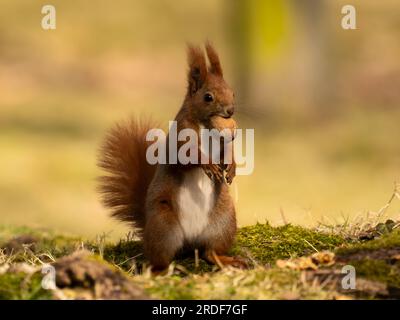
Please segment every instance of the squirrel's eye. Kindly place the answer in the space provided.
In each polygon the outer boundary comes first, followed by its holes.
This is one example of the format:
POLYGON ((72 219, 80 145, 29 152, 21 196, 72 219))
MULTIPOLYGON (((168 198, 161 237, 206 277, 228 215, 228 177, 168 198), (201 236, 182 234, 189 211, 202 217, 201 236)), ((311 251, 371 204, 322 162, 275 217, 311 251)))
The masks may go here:
POLYGON ((212 94, 208 93, 207 92, 204 96, 204 101, 207 102, 212 102, 214 100, 212 94))

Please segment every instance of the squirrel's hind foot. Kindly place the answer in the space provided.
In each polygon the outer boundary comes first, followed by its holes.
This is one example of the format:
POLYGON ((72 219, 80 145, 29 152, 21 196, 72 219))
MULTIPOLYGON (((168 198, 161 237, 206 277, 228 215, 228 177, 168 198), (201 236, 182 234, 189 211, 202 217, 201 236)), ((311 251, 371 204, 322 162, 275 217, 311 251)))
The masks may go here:
POLYGON ((206 253, 204 259, 208 262, 212 264, 218 265, 222 270, 223 267, 230 266, 235 268, 244 269, 248 269, 249 267, 247 263, 244 259, 237 257, 233 257, 221 255, 217 255, 214 251, 210 251, 206 253))

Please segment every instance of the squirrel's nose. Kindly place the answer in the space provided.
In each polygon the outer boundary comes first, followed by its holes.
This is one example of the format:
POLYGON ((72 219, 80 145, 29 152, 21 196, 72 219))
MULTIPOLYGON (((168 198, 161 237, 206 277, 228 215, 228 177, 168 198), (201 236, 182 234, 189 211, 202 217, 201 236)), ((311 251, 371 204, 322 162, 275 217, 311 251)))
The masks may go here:
POLYGON ((234 106, 231 106, 226 109, 226 114, 230 117, 233 115, 234 111, 234 106))

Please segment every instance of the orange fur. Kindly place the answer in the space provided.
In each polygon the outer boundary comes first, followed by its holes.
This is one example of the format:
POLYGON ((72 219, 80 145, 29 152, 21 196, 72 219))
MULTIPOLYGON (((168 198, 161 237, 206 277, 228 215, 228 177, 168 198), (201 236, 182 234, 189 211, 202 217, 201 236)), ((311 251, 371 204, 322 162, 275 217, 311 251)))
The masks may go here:
POLYGON ((105 170, 107 174, 99 178, 100 181, 99 190, 102 195, 103 204, 112 209, 112 215, 120 220, 132 223, 136 228, 143 229, 145 224, 145 201, 148 187, 154 175, 156 169, 156 165, 150 165, 146 160, 146 150, 149 144, 145 139, 148 130, 158 126, 150 121, 138 121, 131 120, 131 121, 117 125, 109 131, 101 148, 98 163, 99 167, 105 170))

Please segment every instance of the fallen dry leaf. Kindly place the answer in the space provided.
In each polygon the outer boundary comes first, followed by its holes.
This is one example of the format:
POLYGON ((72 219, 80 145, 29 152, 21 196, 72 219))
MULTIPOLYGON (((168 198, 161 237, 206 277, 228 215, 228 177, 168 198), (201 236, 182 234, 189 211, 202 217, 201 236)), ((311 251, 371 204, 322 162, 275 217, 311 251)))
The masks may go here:
POLYGON ((308 257, 301 257, 293 259, 283 260, 277 260, 276 265, 280 268, 288 268, 294 270, 311 270, 309 269, 316 270, 322 266, 332 266, 335 262, 335 257, 334 253, 327 251, 318 252, 308 257))

